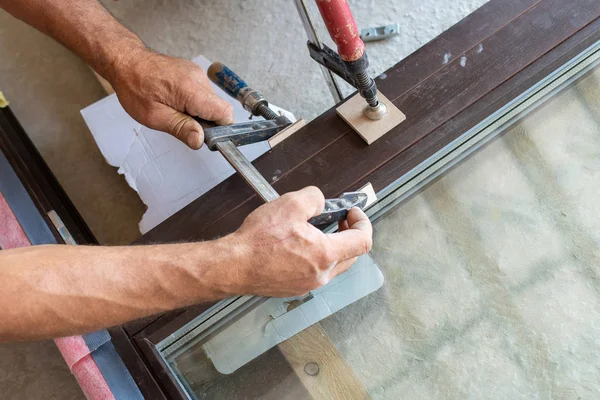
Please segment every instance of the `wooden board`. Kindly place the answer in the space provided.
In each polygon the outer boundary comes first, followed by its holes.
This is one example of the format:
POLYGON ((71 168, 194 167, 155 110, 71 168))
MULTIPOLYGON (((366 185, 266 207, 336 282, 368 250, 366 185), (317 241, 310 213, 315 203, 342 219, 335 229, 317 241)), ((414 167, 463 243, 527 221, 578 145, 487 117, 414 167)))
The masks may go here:
POLYGON ((394 128, 406 119, 405 115, 386 97, 382 93, 378 91, 378 100, 387 107, 386 114, 379 120, 371 120, 365 116, 364 111, 367 104, 364 99, 358 93, 339 106, 336 110, 337 114, 342 118, 364 139, 367 144, 371 144, 394 128))
POLYGON ((278 133, 268 140, 268 142, 271 148, 279 144, 284 140, 288 138, 299 130, 306 125, 306 121, 304 119, 300 119, 295 122, 290 126, 278 133))
POLYGON ((291 338, 280 344, 279 348, 304 385, 311 396, 315 400, 343 399, 348 400, 362 400, 370 398, 359 379, 345 361, 335 346, 331 345, 331 341, 327 334, 319 324, 310 327, 291 338))

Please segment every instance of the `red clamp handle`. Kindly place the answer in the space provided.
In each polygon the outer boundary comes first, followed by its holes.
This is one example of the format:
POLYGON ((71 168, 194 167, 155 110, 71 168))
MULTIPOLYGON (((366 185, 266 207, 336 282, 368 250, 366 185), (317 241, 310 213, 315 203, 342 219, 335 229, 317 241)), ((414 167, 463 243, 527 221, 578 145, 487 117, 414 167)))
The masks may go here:
POLYGON ((349 6, 346 0, 316 0, 317 5, 330 35, 337 46, 340 57, 345 61, 355 61, 361 58, 365 50, 364 42, 359 38, 359 31, 349 6))

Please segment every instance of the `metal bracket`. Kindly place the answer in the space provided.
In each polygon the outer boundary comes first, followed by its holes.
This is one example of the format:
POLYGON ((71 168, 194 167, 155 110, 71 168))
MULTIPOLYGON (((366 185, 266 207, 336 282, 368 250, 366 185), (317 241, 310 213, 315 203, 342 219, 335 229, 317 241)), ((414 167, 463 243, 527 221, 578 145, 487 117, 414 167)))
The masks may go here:
POLYGON ((397 23, 389 25, 377 27, 361 29, 359 36, 364 42, 369 42, 382 40, 387 39, 393 36, 399 35, 400 25, 397 23))

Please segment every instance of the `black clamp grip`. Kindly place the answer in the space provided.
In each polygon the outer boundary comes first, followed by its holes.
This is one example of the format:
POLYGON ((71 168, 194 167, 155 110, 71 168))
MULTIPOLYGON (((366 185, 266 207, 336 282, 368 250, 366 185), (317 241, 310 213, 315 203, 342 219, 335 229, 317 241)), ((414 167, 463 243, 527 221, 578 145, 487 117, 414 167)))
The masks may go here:
POLYGON ((325 202, 325 208, 323 213, 308 220, 308 222, 320 229, 324 229, 333 223, 338 221, 345 220, 350 209, 354 207, 358 207, 362 209, 365 207, 368 199, 368 194, 361 192, 350 192, 342 194, 341 198, 333 199, 327 199, 325 202))

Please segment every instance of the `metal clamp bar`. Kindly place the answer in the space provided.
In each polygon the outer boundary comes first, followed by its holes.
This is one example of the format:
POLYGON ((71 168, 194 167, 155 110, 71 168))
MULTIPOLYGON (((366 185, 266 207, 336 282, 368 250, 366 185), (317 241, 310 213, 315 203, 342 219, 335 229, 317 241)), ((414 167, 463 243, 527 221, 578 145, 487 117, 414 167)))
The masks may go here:
MULTIPOLYGON (((304 0, 294 0, 295 5, 304 27, 306 33, 310 42, 322 50, 323 45, 319 38, 311 19, 310 14, 304 0)), ((321 64, 320 67, 328 87, 335 102, 338 103, 344 99, 340 88, 334 77, 332 72, 321 64)))
POLYGON ((275 190, 252 164, 239 150, 231 141, 227 141, 223 142, 219 142, 215 145, 219 151, 234 168, 256 192, 265 202, 269 202, 279 198, 279 194, 275 190))

